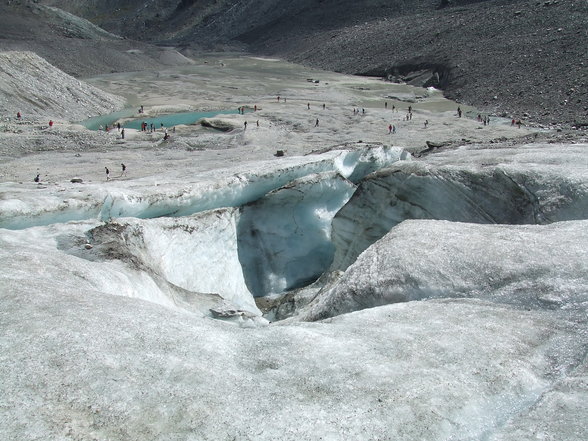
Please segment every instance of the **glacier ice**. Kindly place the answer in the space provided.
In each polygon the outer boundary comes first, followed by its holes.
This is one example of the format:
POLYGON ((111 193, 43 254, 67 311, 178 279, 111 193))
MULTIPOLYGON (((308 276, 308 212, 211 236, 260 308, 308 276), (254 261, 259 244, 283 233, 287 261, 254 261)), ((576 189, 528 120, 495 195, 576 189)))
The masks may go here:
POLYGON ((337 174, 331 173, 305 177, 270 193, 255 202, 242 207, 238 226, 239 256, 249 289, 256 296, 279 294, 309 284, 318 278, 331 264, 334 249, 331 242, 331 221, 335 214, 347 201, 355 189, 354 185, 337 174))
POLYGON ((65 274, 63 280, 39 277, 41 268, 33 266, 26 279, 14 284, 3 273, 0 355, 2 438, 32 439, 43 433, 52 437, 142 440, 149 439, 217 439, 296 440, 330 436, 352 439, 438 440, 445 439, 492 439, 491 434, 520 434, 520 428, 539 427, 552 439, 582 440, 582 392, 578 387, 577 398, 567 393, 566 412, 551 426, 541 420, 564 386, 566 373, 585 369, 586 334, 578 333, 580 325, 561 311, 526 311, 473 299, 437 300, 389 305, 339 316, 321 323, 302 323, 245 330, 183 311, 119 296, 108 296, 82 286, 65 274), (6 408, 18 408, 18 412, 6 412, 6 408))
POLYGON ((584 155, 585 145, 567 146, 564 150, 546 145, 528 145, 511 149, 464 147, 454 151, 433 155, 425 162, 398 162, 369 176, 363 180, 349 202, 333 219, 333 240, 336 250, 331 270, 345 270, 368 247, 386 234, 394 226, 407 219, 441 219, 460 222, 513 224, 531 224, 588 218, 588 173, 584 163, 576 159, 584 155))
POLYGON ((359 257, 332 286, 325 287, 301 316, 302 320, 316 320, 344 313, 391 303, 404 302, 429 298, 480 298, 524 308, 577 308, 588 304, 588 236, 585 232, 588 225, 588 221, 557 222, 549 225, 486 225, 427 220, 404 221, 362 253, 359 257))
MULTIPOLYGON (((119 259, 163 279, 168 283, 189 293, 205 294, 219 296, 235 308, 260 314, 251 294, 245 285, 241 265, 238 259, 236 226, 238 221, 238 210, 231 208, 207 211, 183 218, 163 218, 144 220, 129 218, 123 218, 91 230, 89 235, 95 248, 100 245, 108 244, 110 249, 116 250, 113 256, 103 249, 102 254, 107 259, 119 259)), ((81 255, 88 255, 85 250, 81 255)))
POLYGON ((61 185, 39 194, 10 183, 0 185, 0 228, 18 229, 76 220, 95 219, 107 220, 122 217, 149 218, 167 216, 181 217, 208 210, 226 207, 238 207, 258 199, 267 193, 301 177, 324 172, 336 172, 346 178, 351 177, 356 180, 378 168, 407 158, 407 153, 398 147, 364 145, 348 150, 336 150, 300 157, 289 157, 278 160, 239 164, 186 177, 181 171, 166 177, 164 183, 155 178, 137 179, 131 186, 113 183, 107 188, 101 184, 84 184, 81 192, 79 184, 61 185))

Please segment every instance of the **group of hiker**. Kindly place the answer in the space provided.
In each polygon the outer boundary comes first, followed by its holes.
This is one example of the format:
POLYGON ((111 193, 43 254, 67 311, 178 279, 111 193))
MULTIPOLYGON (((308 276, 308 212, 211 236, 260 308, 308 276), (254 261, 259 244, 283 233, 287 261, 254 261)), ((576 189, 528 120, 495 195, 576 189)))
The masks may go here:
MULTIPOLYGON (((153 123, 141 122, 141 132, 155 132, 156 128, 153 123)), ((484 116, 477 114, 477 120, 485 125, 489 125, 490 121, 489 116, 484 116)), ((117 128, 123 140, 125 137, 125 130, 119 122, 111 128, 117 128)), ((365 115, 365 108, 357 108, 353 107, 353 115, 365 115)), ((412 106, 409 106, 405 119, 407 121, 412 121, 413 111, 412 106)), ((398 128, 393 124, 388 124, 388 134, 395 134, 398 128)), ((119 177, 127 176, 127 169, 125 164, 121 162, 121 173, 119 177)), ((511 119, 511 126, 517 126, 520 128, 522 124, 521 120, 511 119)), ((169 139, 168 129, 161 123, 161 128, 164 132, 164 140, 169 139)), ((110 169, 105 166, 106 181, 110 181, 110 169)), ((457 117, 461 118, 463 113, 461 107, 457 107, 457 117)), ((238 109, 239 114, 244 115, 245 111, 245 106, 240 106, 238 109)), ((41 178, 39 173, 34 177, 34 182, 40 183, 41 178)), ((18 121, 22 121, 22 114, 18 110, 16 117, 18 121)), ((286 102, 286 99, 279 96, 277 98, 278 102, 286 102)), ((314 127, 319 127, 319 118, 315 119, 314 127)), ((424 128, 428 128, 429 120, 424 120, 424 128)), ((55 124, 51 119, 48 124, 50 128, 55 124)), ((144 113, 144 109, 142 105, 137 112, 144 113)), ((388 110, 388 102, 384 102, 384 108, 388 110)), ((398 111, 394 105, 391 108, 394 113, 398 111)), ((326 104, 322 103, 322 109, 326 110, 326 104)), ((244 123, 244 129, 247 129, 247 120, 244 123)), ((110 128, 107 124, 105 130, 109 132, 110 128)), ((307 103, 307 109, 310 110, 310 103, 307 103)), ((258 110, 257 105, 254 105, 254 111, 258 110)), ((259 128, 259 119, 255 123, 259 128)), ((175 133, 175 126, 173 130, 175 133)))
MULTIPOLYGON (((119 177, 122 177, 127 175, 127 168, 125 164, 123 163, 121 163, 121 173, 119 177)), ((105 167, 106 180, 109 181, 110 179, 110 171, 108 167, 105 167)))
MULTIPOLYGON (((119 177, 127 176, 127 168, 125 164, 121 162, 121 173, 119 177)), ((41 182, 41 178, 40 173, 37 173, 33 180, 36 183, 40 184, 41 182)), ((106 181, 110 181, 110 169, 107 167, 105 167, 106 181)))

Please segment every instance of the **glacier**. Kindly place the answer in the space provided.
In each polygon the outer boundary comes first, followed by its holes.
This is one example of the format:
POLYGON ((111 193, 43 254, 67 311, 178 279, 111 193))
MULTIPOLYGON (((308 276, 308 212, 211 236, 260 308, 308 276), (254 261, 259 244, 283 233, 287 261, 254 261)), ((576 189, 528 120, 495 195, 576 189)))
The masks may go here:
POLYGON ((88 183, 81 192, 78 184, 63 184, 40 196, 13 183, 5 183, 0 186, 0 228, 18 229, 63 222, 98 218, 102 220, 123 217, 151 218, 165 216, 184 216, 211 209, 226 207, 237 207, 257 199, 272 190, 277 189, 298 178, 317 173, 333 171, 346 178, 357 181, 372 171, 401 159, 407 159, 411 156, 400 147, 362 145, 359 149, 347 150, 340 149, 302 157, 289 157, 279 161, 260 161, 201 173, 195 176, 187 177, 178 172, 178 176, 166 176, 167 182, 161 182, 161 178, 149 178, 137 179, 132 186, 126 185, 105 189, 103 185, 88 183))
POLYGON ((426 162, 401 162, 379 171, 363 181, 351 200, 335 217, 333 224, 333 240, 337 250, 331 270, 344 270, 368 247, 386 234, 394 226, 406 219, 433 219, 474 223, 522 224, 543 224, 558 221, 588 219, 588 187, 586 181, 586 163, 579 159, 585 155, 585 145, 579 144, 554 149, 538 143, 511 148, 465 146, 455 150, 431 155, 426 162))
MULTIPOLYGON (((221 135, 197 125, 181 127, 167 144, 156 134, 129 133, 124 142, 114 133, 94 133, 60 120, 50 132, 36 123, 2 123, 0 151, 7 158, 0 171, 0 439, 113 440, 306 440, 493 441, 550 440, 583 441, 587 438, 588 354, 588 143, 528 140, 543 129, 514 127, 497 117, 489 127, 454 115, 455 103, 447 102, 435 91, 435 103, 416 100, 413 122, 382 107, 381 99, 408 88, 371 79, 303 71, 280 61, 227 58, 221 67, 210 60, 177 70, 103 76, 92 81, 110 92, 127 92, 146 99, 146 111, 247 103, 254 95, 260 124, 241 129, 248 115, 228 115, 225 121, 233 129, 221 135), (419 153, 427 140, 466 139, 470 141, 419 153), (113 173, 106 183, 102 166, 118 167, 122 161, 128 165, 128 177, 113 173), (174 105, 140 93, 142 89, 178 99, 174 105), (271 76, 263 85, 257 75, 261 64, 271 76), (399 126, 396 138, 386 132, 390 120, 399 126), (354 115, 351 106, 366 105, 366 115, 354 115), (320 84, 306 82, 306 78, 321 78, 320 84), (289 102, 275 101, 276 91, 289 102), (321 127, 313 127, 317 112, 321 127)), ((53 72, 46 80, 75 81, 53 72)))
MULTIPOLYGON (((249 439, 264 440, 335 439, 458 440, 583 439, 585 427, 588 280, 588 248, 585 169, 575 165, 588 146, 543 145, 519 162, 511 156, 507 179, 495 179, 506 165, 487 166, 487 156, 513 153, 466 148, 426 159, 417 165, 399 149, 380 164, 382 150, 334 151, 260 167, 246 175, 240 165, 221 171, 215 187, 205 180, 190 187, 172 175, 155 187, 148 177, 132 185, 148 190, 139 203, 119 189, 108 188, 112 203, 84 213, 84 220, 60 222, 61 213, 39 212, 39 195, 27 195, 18 209, 4 199, 7 223, 16 229, 0 228, 1 300, 0 369, 3 407, 20 411, 4 413, 0 436, 33 439, 47 433, 107 439, 249 439), (335 230, 340 238, 356 238, 367 245, 346 268, 332 264, 340 253, 350 256, 348 241, 335 241, 335 230), (364 229, 343 234, 337 219, 345 214, 345 223, 364 229), (385 179, 404 174, 394 185, 385 179), (557 166, 551 163, 554 156, 564 157, 557 166), (427 184, 400 185, 419 180, 427 184), (255 415, 273 415, 260 421, 255 415), (483 204, 494 196, 496 204, 483 204)), ((62 200, 81 200, 74 186, 60 193, 62 200)), ((82 202, 99 206, 97 197, 82 202)))

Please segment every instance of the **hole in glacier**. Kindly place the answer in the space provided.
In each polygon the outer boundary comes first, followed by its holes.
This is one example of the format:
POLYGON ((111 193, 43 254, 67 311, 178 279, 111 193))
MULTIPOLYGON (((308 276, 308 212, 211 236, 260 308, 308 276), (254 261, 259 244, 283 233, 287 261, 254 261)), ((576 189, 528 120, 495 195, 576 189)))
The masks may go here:
POLYGON ((334 253, 334 247, 331 241, 331 221, 335 214, 347 201, 355 189, 354 184, 332 172, 329 177, 318 176, 302 179, 291 185, 272 192, 255 202, 242 207, 237 228, 239 260, 241 264, 246 285, 251 293, 256 297, 283 293, 310 284, 321 276, 330 266, 334 253))

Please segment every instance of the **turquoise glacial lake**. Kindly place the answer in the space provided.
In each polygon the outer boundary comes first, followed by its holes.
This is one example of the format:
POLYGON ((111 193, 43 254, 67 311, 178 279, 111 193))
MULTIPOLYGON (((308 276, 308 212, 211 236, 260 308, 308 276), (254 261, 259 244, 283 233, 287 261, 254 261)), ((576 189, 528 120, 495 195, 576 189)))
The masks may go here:
MULTIPOLYGON (((203 112, 188 112, 160 115, 156 117, 148 118, 139 118, 128 120, 121 124, 122 127, 140 130, 143 122, 147 123, 149 127, 152 123, 158 130, 162 125, 169 128, 178 125, 189 124, 193 124, 200 119, 212 117, 223 114, 238 114, 238 109, 233 110, 222 110, 203 112)), ((101 126, 103 129, 106 125, 111 126, 119 120, 138 116, 136 109, 126 109, 109 114, 90 118, 78 123, 91 130, 99 130, 101 126)))

